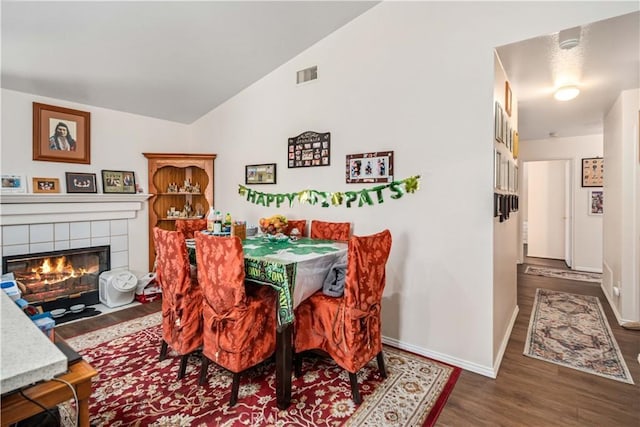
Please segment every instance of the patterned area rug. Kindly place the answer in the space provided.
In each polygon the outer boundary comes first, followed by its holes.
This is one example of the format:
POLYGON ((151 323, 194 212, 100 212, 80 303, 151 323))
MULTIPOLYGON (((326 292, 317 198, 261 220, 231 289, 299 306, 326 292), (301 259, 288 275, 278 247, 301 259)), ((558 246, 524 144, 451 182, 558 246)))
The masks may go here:
POLYGON ((360 371, 358 377, 363 403, 357 407, 353 402, 347 373, 330 360, 321 358, 304 358, 302 378, 293 378, 292 404, 287 410, 279 410, 275 403, 275 366, 271 360, 242 375, 238 402, 232 409, 228 406, 231 384, 231 374, 214 366, 209 367, 208 385, 198 386, 200 363, 195 357, 190 359, 186 376, 178 381, 179 358, 172 353, 162 362, 158 361, 161 336, 160 312, 70 339, 68 343, 100 372, 94 380, 94 389, 90 402, 90 415, 92 426, 244 426, 248 425, 293 426, 433 426, 460 374, 460 369, 387 346, 384 349, 388 378, 381 379, 375 360, 360 371))
POLYGON ((535 275, 548 277, 590 282, 601 283, 602 279, 602 274, 600 273, 586 272, 560 269, 549 267, 529 265, 525 268, 525 273, 535 275))
POLYGON ((598 297, 572 294, 542 289, 537 289, 524 350, 524 355, 625 383, 634 384, 633 380, 608 323, 598 297))

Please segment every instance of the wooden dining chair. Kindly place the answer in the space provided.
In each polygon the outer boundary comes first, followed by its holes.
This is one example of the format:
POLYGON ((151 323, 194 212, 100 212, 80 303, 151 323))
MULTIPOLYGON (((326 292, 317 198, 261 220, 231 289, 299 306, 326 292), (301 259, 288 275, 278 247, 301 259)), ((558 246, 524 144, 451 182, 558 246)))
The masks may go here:
POLYGON ((353 400, 357 404, 362 403, 357 381, 357 372, 376 356, 380 375, 386 377, 381 337, 381 322, 380 313, 382 296, 386 280, 385 266, 391 249, 392 239, 388 229, 382 232, 365 237, 351 236, 348 245, 347 269, 343 296, 337 298, 328 296, 319 291, 301 303, 295 311, 294 342, 296 375, 301 376, 301 352, 314 349, 319 349, 329 354, 335 362, 349 373, 353 400))
POLYGON ((293 228, 297 228, 299 232, 299 237, 308 237, 308 234, 306 230, 306 225, 307 221, 305 220, 289 220, 288 218, 287 223, 287 228, 285 232, 285 234, 289 236, 293 228))
POLYGON ((276 351, 276 292, 268 286, 255 286, 251 292, 245 290, 244 258, 242 244, 239 236, 221 237, 196 233, 196 257, 198 268, 198 277, 204 293, 203 312, 204 319, 202 361, 199 383, 203 385, 206 381, 207 373, 210 361, 232 372, 233 376, 230 406, 236 405, 239 386, 240 373, 264 361, 276 351))
POLYGON ((160 361, 165 360, 169 345, 181 358, 178 380, 185 375, 189 355, 201 347, 202 343, 202 293, 197 281, 192 280, 184 235, 180 232, 165 230, 155 227, 153 231, 156 254, 156 279, 162 290, 162 343, 159 357, 160 361))
POLYGON ((194 238, 194 233, 198 231, 205 230, 207 227, 207 219, 178 219, 175 221, 176 231, 182 232, 186 239, 194 238))
POLYGON ((324 239, 348 242, 350 234, 350 223, 346 222, 329 222, 314 220, 311 223, 311 230, 310 237, 316 239, 324 239))

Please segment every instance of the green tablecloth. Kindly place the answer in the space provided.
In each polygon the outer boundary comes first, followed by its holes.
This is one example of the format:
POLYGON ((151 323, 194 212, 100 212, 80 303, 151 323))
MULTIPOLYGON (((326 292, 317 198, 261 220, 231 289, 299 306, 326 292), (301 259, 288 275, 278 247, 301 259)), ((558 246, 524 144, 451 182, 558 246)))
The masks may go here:
MULTIPOLYGON (((322 258, 329 255, 333 258, 339 253, 346 253, 347 244, 326 240, 303 238, 293 242, 288 240, 281 242, 273 242, 260 237, 243 240, 243 246, 245 261, 245 274, 247 280, 271 286, 278 291, 278 322, 280 326, 293 322, 293 294, 298 276, 298 267, 301 263, 307 266, 316 262, 322 258)), ((187 245, 191 263, 195 265, 195 245, 192 238, 188 240, 187 245)), ((324 263, 320 268, 327 268, 324 263)))

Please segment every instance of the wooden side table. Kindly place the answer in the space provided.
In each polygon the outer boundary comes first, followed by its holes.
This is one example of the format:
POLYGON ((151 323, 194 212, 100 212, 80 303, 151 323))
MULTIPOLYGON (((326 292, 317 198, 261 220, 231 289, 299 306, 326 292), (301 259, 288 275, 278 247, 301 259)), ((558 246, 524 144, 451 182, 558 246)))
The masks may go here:
MULTIPOLYGON (((88 403, 92 389, 91 380, 98 372, 86 361, 82 360, 69 366, 68 372, 58 377, 72 384, 75 388, 78 399, 79 427, 89 427, 89 408, 88 403)), ((46 407, 51 408, 74 397, 72 392, 66 384, 51 379, 22 390, 25 395, 46 407)), ((25 399, 18 392, 1 397, 1 427, 6 427, 43 411, 40 407, 25 399)))

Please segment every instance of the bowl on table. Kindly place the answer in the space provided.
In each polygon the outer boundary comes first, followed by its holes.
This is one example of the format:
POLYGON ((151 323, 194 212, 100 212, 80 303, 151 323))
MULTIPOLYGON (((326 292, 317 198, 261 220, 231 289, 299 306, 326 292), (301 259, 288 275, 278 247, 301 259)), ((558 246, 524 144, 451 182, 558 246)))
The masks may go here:
POLYGON ((246 236, 249 237, 255 236, 257 232, 258 228, 257 226, 248 226, 246 229, 246 236))

